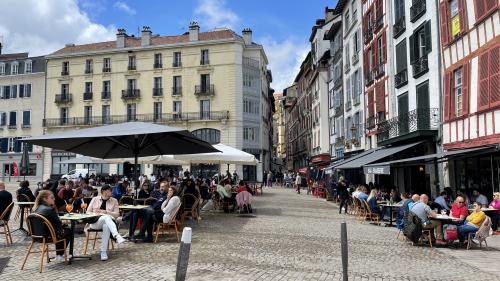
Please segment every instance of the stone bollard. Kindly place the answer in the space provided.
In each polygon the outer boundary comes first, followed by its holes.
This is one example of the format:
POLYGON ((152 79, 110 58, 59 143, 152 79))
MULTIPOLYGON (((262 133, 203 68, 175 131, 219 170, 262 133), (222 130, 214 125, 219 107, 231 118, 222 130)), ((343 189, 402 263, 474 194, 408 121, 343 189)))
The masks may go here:
POLYGON ((189 227, 185 227, 183 231, 181 240, 180 247, 177 264, 176 273, 176 281, 184 281, 186 277, 189 257, 190 249, 192 234, 192 229, 189 227))

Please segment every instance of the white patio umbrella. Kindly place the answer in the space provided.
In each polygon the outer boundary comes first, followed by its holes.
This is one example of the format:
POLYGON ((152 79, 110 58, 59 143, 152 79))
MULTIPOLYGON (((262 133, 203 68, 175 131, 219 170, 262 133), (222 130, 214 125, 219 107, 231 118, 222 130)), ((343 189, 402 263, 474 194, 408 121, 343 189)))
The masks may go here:
POLYGON ((194 154, 183 154, 173 155, 174 159, 181 160, 188 162, 191 164, 229 164, 252 165, 256 165, 258 162, 254 155, 248 153, 230 146, 222 144, 217 144, 212 146, 221 152, 217 152, 194 154))
MULTIPOLYGON (((185 161, 181 160, 175 159, 173 155, 161 155, 157 156, 152 156, 138 157, 138 164, 146 164, 167 165, 188 165, 189 163, 185 161)), ((112 163, 121 164, 125 162, 130 162, 131 164, 134 160, 134 158, 115 158, 113 159, 107 159, 106 161, 110 163, 112 163)))

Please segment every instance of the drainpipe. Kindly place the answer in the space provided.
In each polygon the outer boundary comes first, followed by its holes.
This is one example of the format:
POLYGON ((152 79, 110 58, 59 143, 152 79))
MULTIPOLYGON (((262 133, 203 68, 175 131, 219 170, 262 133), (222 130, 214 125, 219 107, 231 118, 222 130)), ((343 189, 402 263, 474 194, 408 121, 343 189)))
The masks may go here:
MULTIPOLYGON (((434 24, 438 25, 436 29, 437 37, 437 53, 438 61, 437 59, 438 65, 439 77, 438 82, 440 91, 439 98, 439 116, 438 118, 439 122, 438 131, 438 135, 436 141, 436 152, 439 153, 443 151, 441 144, 442 144, 442 133, 443 129, 442 118, 441 111, 442 113, 442 94, 444 90, 442 81, 441 77, 443 77, 442 64, 441 47, 441 43, 440 39, 441 37, 439 24, 438 22, 434 24)), ((436 159, 435 162, 434 167, 437 179, 436 188, 437 194, 439 194, 439 189, 438 191, 440 185, 444 184, 443 163, 440 163, 441 169, 437 168, 439 167, 436 159)), ((435 14, 436 22, 439 18, 439 0, 435 0, 435 10, 436 16, 435 14)))

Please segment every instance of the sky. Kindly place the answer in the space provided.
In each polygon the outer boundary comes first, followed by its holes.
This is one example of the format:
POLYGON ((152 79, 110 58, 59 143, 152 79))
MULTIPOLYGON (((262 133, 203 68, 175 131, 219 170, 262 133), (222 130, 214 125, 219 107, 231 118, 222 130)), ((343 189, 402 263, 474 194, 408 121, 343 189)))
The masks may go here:
POLYGON ((32 55, 42 55, 49 54, 63 47, 67 43, 79 44, 114 40, 117 28, 125 28, 128 34, 136 34, 145 25, 150 26, 154 34, 167 35, 177 35, 188 31, 189 21, 198 21, 202 32, 225 27, 230 28, 240 34, 243 28, 250 27, 253 31, 253 41, 263 46, 269 61, 269 67, 273 74, 272 86, 278 93, 292 83, 303 59, 309 50, 310 46, 308 39, 316 19, 324 17, 324 10, 326 6, 331 8, 335 7, 337 0, 244 0, 92 0, 0 0, 0 39, 3 43, 3 53, 20 52, 28 52, 32 55))

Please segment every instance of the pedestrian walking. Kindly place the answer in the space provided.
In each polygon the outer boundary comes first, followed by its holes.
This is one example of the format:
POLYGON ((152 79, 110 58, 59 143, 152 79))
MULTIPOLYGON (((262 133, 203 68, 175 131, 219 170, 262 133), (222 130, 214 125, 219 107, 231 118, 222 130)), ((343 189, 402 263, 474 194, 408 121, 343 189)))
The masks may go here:
POLYGON ((298 172, 295 179, 295 187, 296 189, 298 194, 300 194, 300 190, 301 180, 302 182, 300 174, 298 172))
POLYGON ((337 187, 339 195, 340 201, 339 213, 340 215, 343 207, 345 208, 345 212, 347 215, 348 207, 349 193, 347 187, 347 185, 343 176, 340 176, 339 181, 337 187))

